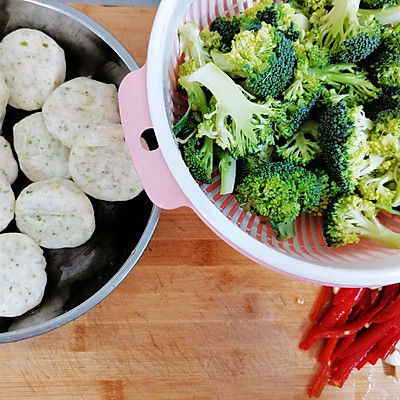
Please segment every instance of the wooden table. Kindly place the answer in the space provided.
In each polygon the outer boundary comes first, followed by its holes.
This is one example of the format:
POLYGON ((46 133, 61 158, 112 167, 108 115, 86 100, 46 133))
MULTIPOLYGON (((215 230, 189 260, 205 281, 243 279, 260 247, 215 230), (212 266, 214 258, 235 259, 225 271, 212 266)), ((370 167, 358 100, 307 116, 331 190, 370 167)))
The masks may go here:
MULTIPOLYGON (((0 399, 49 399, 53 400, 182 399, 273 400, 306 399, 306 387, 316 365, 312 355, 298 350, 297 345, 307 323, 307 315, 317 292, 317 287, 283 277, 251 262, 233 250, 216 236, 188 209, 163 212, 157 231, 143 257, 129 276, 109 297, 93 310, 73 323, 43 336, 19 343, 1 346, 0 399), (304 304, 297 304, 296 298, 304 298, 304 304)), ((155 9, 130 7, 115 8, 79 5, 78 8, 108 28, 132 53, 139 63, 143 64, 155 9)), ((391 400, 400 398, 400 387, 379 362, 375 368, 368 366, 352 376, 342 390, 330 387, 325 390, 322 399, 391 400)))

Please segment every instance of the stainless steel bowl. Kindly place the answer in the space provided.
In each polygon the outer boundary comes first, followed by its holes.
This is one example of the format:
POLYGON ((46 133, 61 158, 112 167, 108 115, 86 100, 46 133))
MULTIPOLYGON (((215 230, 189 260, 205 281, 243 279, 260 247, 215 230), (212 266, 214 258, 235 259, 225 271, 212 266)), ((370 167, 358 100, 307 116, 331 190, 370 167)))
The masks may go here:
MULTIPOLYGON (((152 204, 143 192, 141 195, 131 201, 122 203, 110 203, 92 199, 95 210, 97 227, 95 233, 89 242, 75 249, 45 250, 47 265, 48 283, 43 301, 40 306, 19 318, 0 318, 0 343, 17 341, 39 335, 59 327, 77 318, 89 310, 110 294, 132 269, 144 251, 153 233, 159 218, 160 210, 152 204)), ((128 72, 139 67, 124 47, 107 31, 88 17, 67 5, 54 0, 0 0, 0 33, 1 37, 13 30, 23 27, 40 29, 55 39, 65 51, 67 60, 67 80, 79 76, 89 76, 102 81, 118 85, 128 72)), ((9 107, 3 129, 3 135, 12 143, 12 128, 15 123, 29 114, 9 107)), ((21 173, 13 187, 16 195, 30 182, 21 173)), ((13 223, 6 231, 17 231, 13 223)))

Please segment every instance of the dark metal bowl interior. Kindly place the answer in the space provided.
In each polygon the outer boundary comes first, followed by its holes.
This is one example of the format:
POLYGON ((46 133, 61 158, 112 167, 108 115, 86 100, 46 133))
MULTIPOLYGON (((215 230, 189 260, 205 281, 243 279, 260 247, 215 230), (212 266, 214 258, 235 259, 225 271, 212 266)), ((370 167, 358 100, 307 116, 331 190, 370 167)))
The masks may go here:
MULTIPOLYGON (((44 298, 41 305, 19 318, 0 318, 0 342, 13 341, 36 335, 55 328, 77 317, 92 307, 109 293, 118 284, 134 265, 150 238, 158 218, 158 212, 144 193, 129 202, 107 202, 91 199, 95 210, 96 222, 96 230, 92 238, 85 244, 77 248, 57 250, 45 250, 48 282, 44 298)), ((22 27, 40 29, 55 39, 65 51, 67 62, 67 80, 79 76, 89 76, 101 81, 118 85, 125 75, 131 70, 137 68, 135 61, 113 37, 91 20, 69 7, 55 1, 18 0, 0 1, 0 32, 2 37, 9 32, 22 27)), ((14 124, 29 114, 9 107, 3 127, 3 136, 12 143, 12 132, 14 124)), ((16 197, 30 182, 20 171, 19 176, 13 187, 16 197)), ((14 233, 17 229, 14 222, 5 231, 14 233)))

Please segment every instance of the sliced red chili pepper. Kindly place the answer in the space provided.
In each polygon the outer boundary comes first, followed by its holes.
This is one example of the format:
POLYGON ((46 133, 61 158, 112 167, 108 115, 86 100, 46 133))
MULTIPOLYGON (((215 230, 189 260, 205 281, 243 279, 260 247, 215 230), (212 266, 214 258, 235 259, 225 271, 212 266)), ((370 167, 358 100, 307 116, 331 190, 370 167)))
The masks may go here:
POLYGON ((384 338, 372 349, 368 355, 368 362, 374 366, 379 359, 386 359, 388 355, 392 352, 395 346, 400 339, 400 324, 395 324, 390 330, 384 338))
POLYGON ((321 288, 318 296, 311 313, 310 314, 310 321, 315 322, 320 319, 323 308, 330 297, 332 293, 332 289, 330 287, 322 286, 321 288))
POLYGON ((356 354, 365 353, 369 351, 375 345, 381 340, 385 337, 394 325, 400 322, 399 320, 390 320, 378 325, 374 324, 370 327, 362 332, 357 338, 354 343, 345 353, 346 357, 349 357, 356 354))
POLYGON ((389 285, 384 288, 384 292, 383 297, 384 297, 387 304, 388 304, 396 298, 399 294, 399 284, 391 284, 393 285, 389 285))
POLYGON ((309 388, 308 393, 309 398, 315 397, 319 397, 321 395, 322 391, 328 382, 330 378, 331 370, 330 366, 326 365, 322 365, 319 370, 317 374, 315 376, 309 388))
POLYGON ((344 289, 346 288, 341 288, 335 296, 333 300, 333 305, 336 306, 342 304, 346 305, 355 301, 356 302, 360 300, 366 290, 365 288, 352 288, 344 289))
POLYGON ((379 304, 379 305, 362 316, 354 321, 350 322, 347 324, 340 326, 336 328, 324 330, 319 332, 315 334, 317 336, 317 340, 321 338, 341 338, 349 336, 355 334, 368 324, 375 315, 383 309, 384 304, 379 304))
POLYGON ((398 314, 400 314, 400 296, 398 296, 395 300, 390 303, 382 312, 373 319, 373 322, 377 323, 381 323, 393 318, 398 314))
POLYGON ((338 339, 328 339, 326 343, 322 349, 318 358, 318 360, 322 365, 327 364, 330 360, 334 350, 338 341, 338 339))
POLYGON ((365 365, 366 364, 368 363, 368 353, 355 367, 358 369, 356 370, 361 370, 365 365))
POLYGON ((332 360, 334 360, 339 357, 351 346, 354 341, 356 337, 356 333, 353 334, 348 336, 342 339, 340 343, 337 347, 332 355, 332 360))
POLYGON ((380 297, 382 291, 377 289, 375 290, 371 290, 370 293, 370 298, 369 305, 371 309, 378 301, 380 297))
POLYGON ((333 385, 337 386, 341 388, 347 379, 354 367, 355 367, 364 360, 367 356, 368 351, 364 351, 366 352, 361 352, 345 358, 337 360, 332 368, 331 379, 330 377, 329 383, 333 385))
POLYGON ((366 312, 370 307, 370 297, 371 291, 372 290, 368 289, 364 292, 364 294, 362 298, 359 302, 359 303, 355 305, 350 316, 349 315, 349 320, 352 321, 356 319, 366 312))

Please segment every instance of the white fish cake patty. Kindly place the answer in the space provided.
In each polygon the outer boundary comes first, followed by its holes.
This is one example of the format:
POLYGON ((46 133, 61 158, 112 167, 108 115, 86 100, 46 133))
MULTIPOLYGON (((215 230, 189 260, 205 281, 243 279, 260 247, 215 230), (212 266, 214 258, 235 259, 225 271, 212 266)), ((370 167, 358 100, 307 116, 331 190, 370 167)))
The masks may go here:
POLYGON ((10 95, 10 91, 7 85, 3 74, 0 69, 0 128, 1 130, 5 117, 6 113, 6 109, 9 99, 10 95))
POLYGON ((84 192, 97 199, 108 201, 125 201, 133 198, 140 194, 143 189, 142 185, 135 170, 128 150, 125 142, 121 124, 105 124, 95 126, 77 138, 71 151, 70 160, 70 172, 72 177, 75 182, 84 192))
POLYGON ((29 29, 19 29, 5 36, 0 45, 0 67, 5 77, 7 85, 10 90, 9 104, 13 107, 29 111, 36 110, 42 108, 44 101, 54 90, 58 86, 64 82, 66 71, 66 64, 64 51, 53 39, 39 30, 29 29))
POLYGON ((26 187, 17 198, 15 210, 16 220, 17 226, 20 231, 27 234, 31 237, 42 247, 52 249, 76 247, 86 242, 92 235, 95 229, 95 224, 94 211, 91 203, 87 196, 71 181, 59 179, 53 179, 45 181, 37 182, 26 187))
POLYGON ((18 165, 16 161, 12 152, 11 147, 7 140, 4 137, 0 136, 0 172, 5 175, 9 183, 13 184, 16 179, 18 175, 18 165))
POLYGON ((55 90, 44 103, 43 110, 46 125, 50 133, 63 143, 67 147, 71 148, 77 136, 87 131, 90 126, 103 122, 119 123, 120 119, 118 105, 118 97, 115 85, 102 83, 85 77, 80 77, 66 82, 55 90))
POLYGON ((26 235, 18 233, 6 233, 0 235, 0 316, 5 317, 13 317, 21 315, 38 305, 42 300, 47 280, 45 269, 46 263, 42 250, 31 238, 26 235))
POLYGON ((4 230, 14 218, 15 202, 15 197, 12 189, 10 184, 4 175, 0 174, 0 232, 4 230))
POLYGON ((49 133, 44 122, 43 114, 40 112, 29 116, 14 125, 14 148, 17 154, 20 167, 26 176, 33 182, 55 178, 64 178, 68 179, 70 177, 68 165, 70 150, 66 147, 49 133))

